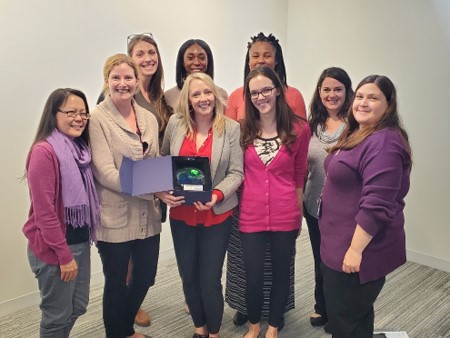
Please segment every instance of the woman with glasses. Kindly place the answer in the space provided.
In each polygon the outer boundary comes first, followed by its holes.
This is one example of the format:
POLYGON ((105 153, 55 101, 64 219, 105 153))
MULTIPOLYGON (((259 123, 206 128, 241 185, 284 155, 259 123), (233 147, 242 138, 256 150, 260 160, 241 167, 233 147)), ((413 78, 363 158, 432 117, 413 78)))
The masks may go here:
POLYGON ((40 337, 68 337, 78 317, 84 314, 89 300, 90 270, 90 246, 95 237, 99 214, 98 200, 90 165, 91 155, 88 146, 88 129, 89 109, 85 95, 79 90, 66 88, 55 90, 47 99, 33 144, 27 156, 25 176, 29 186, 31 205, 28 219, 23 228, 24 233, 28 240, 28 257, 30 266, 38 282, 41 299, 40 307, 42 315, 40 325, 40 337))
POLYGON ((243 160, 240 142, 240 128, 238 123, 224 116, 225 106, 211 77, 199 71, 188 76, 182 89, 177 111, 169 120, 161 150, 163 155, 184 156, 200 156, 209 158, 213 191, 210 202, 196 202, 192 205, 183 205, 184 199, 165 192, 157 195, 170 206, 170 223, 176 257, 185 297, 194 325, 194 338, 218 338, 222 321, 224 306, 221 280, 224 260, 230 233, 232 211, 238 202, 236 190, 241 184, 243 176, 243 160))
MULTIPOLYGON (((175 109, 176 108, 185 79, 192 73, 201 72, 208 74, 214 80, 214 61, 211 49, 207 43, 200 39, 190 39, 183 43, 178 52, 176 64, 176 86, 170 89, 165 92, 166 99, 169 105, 175 109)), ((217 87, 219 95, 225 103, 229 96, 224 89, 217 87)))
MULTIPOLYGON (((258 35, 251 37, 251 41, 248 44, 248 48, 245 60, 244 82, 251 70, 258 66, 265 66, 270 68, 276 72, 282 83, 282 89, 285 93, 287 103, 292 110, 300 117, 306 118, 306 113, 305 104, 302 96, 298 89, 287 85, 286 76, 286 72, 282 50, 278 40, 271 33, 267 36, 260 32, 258 35)), ((241 246, 238 228, 239 219, 237 209, 233 219, 233 224, 227 258, 227 274, 226 289, 225 293, 227 302, 230 307, 237 310, 233 318, 234 324, 238 326, 246 323, 248 318, 245 303, 245 287, 246 283, 245 278, 241 246)), ((240 121, 245 118, 246 106, 246 102, 244 96, 244 87, 240 87, 231 94, 228 101, 227 109, 225 114, 235 120, 240 121)), ((264 280, 264 289, 266 295, 270 294, 270 290, 272 283, 272 271, 270 257, 270 246, 268 246, 266 252, 264 280)), ((286 311, 293 309, 295 305, 294 291, 295 253, 294 253, 291 260, 290 287, 289 300, 286 306, 286 311)), ((267 317, 269 309, 269 298, 265 296, 263 307, 263 316, 267 317)), ((284 325, 284 316, 279 326, 280 331, 284 325)))
POLYGON ((315 282, 315 301, 314 312, 310 317, 311 326, 324 326, 328 321, 323 290, 323 277, 320 270, 321 261, 320 250, 320 233, 318 223, 318 205, 317 201, 322 190, 325 178, 324 161, 328 153, 327 149, 335 145, 346 126, 346 116, 353 98, 350 76, 342 69, 335 66, 324 70, 318 80, 310 106, 310 112, 308 120, 312 136, 310 141, 308 153, 308 178, 305 186, 304 197, 304 215, 307 225, 314 258, 315 282))
POLYGON ((307 123, 295 114, 287 103, 283 83, 272 68, 264 66, 254 68, 246 78, 244 89, 246 111, 242 129, 242 143, 244 150, 244 180, 241 193, 239 229, 244 262, 246 283, 246 308, 250 325, 244 338, 256 338, 260 336, 261 330, 260 322, 264 297, 264 267, 266 248, 270 244, 270 258, 272 270, 272 284, 270 290, 268 318, 268 328, 265 334, 266 338, 277 337, 280 324, 289 298, 290 266, 301 224, 302 214, 303 188, 306 171, 306 160, 309 141, 311 135, 307 123))
POLYGON ((126 337, 141 338, 146 336, 134 331, 133 325, 135 316, 145 297, 150 286, 154 284, 158 261, 161 226, 161 217, 158 200, 153 194, 131 196, 121 192, 119 170, 123 157, 139 160, 159 156, 158 125, 155 116, 137 104, 134 97, 138 84, 138 68, 132 58, 123 54, 116 54, 107 59, 103 70, 105 99, 93 110, 89 130, 92 152, 93 170, 100 201, 100 223, 97 245, 102 262, 105 281, 103 300, 103 318, 107 338, 121 338, 126 337), (126 283, 129 260, 133 263, 130 282, 126 283))

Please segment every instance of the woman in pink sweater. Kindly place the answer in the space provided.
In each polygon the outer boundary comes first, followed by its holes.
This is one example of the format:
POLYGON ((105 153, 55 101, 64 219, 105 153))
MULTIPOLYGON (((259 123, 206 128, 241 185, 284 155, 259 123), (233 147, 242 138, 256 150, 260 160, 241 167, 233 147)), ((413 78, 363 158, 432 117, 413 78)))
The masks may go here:
POLYGON ((90 266, 90 245, 95 236, 99 215, 99 205, 90 164, 91 156, 88 146, 88 138, 87 127, 90 116, 86 97, 81 91, 68 88, 61 88, 54 91, 48 98, 44 108, 34 141, 27 158, 26 167, 26 177, 30 194, 30 207, 28 219, 23 228, 24 233, 28 240, 28 258, 30 266, 38 282, 41 299, 40 307, 42 314, 40 325, 40 337, 68 337, 73 326, 78 317, 85 313, 89 298, 90 266))
POLYGON ((306 172, 306 158, 310 135, 310 131, 305 121, 297 116, 287 104, 282 82, 272 69, 264 66, 256 68, 249 73, 244 86, 244 94, 246 102, 246 118, 243 123, 242 142, 244 149, 244 183, 242 189, 239 227, 243 253, 246 279, 246 304, 250 326, 244 338, 257 338, 260 333, 260 321, 263 299, 264 254, 268 243, 270 246, 273 280, 270 296, 268 327, 265 337, 277 337, 278 330, 289 295, 289 282, 290 260, 295 249, 295 243, 301 225, 304 176, 306 172))

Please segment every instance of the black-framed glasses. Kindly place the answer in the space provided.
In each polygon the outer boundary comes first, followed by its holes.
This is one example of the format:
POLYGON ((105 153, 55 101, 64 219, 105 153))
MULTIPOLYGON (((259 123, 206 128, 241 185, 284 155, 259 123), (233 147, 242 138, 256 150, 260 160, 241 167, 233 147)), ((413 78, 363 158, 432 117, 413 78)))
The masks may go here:
POLYGON ((145 33, 136 34, 132 34, 127 36, 127 46, 128 46, 130 42, 134 39, 139 38, 142 36, 147 36, 151 38, 153 40, 155 40, 152 34, 153 33, 147 32, 143 32, 145 33))
POLYGON ((65 114, 70 118, 76 119, 74 118, 79 115, 83 120, 87 120, 89 119, 91 115, 88 113, 84 112, 80 112, 73 110, 69 110, 65 111, 60 109, 58 111, 65 114))
POLYGON ((278 88, 277 87, 273 87, 271 88, 264 88, 260 91, 250 91, 249 96, 250 94, 250 98, 254 100, 258 98, 260 94, 265 98, 271 95, 274 89, 278 88))

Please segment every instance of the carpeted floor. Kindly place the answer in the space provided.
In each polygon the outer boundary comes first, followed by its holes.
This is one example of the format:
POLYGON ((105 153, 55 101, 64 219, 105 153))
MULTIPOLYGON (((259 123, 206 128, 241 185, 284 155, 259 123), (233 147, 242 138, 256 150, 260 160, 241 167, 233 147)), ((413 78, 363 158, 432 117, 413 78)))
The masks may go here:
MULTIPOLYGON (((406 331, 411 338, 435 338, 450 337, 450 274, 414 263, 408 263, 387 277, 386 285, 376 303, 376 316, 375 325, 376 329, 387 329, 395 331, 406 331)), ((192 323, 189 315, 184 312, 182 291, 175 260, 170 260, 160 264, 156 284, 149 292, 142 307, 151 313, 153 322, 149 328, 136 328, 137 331, 150 335, 154 338, 185 338, 192 337, 192 323)), ((286 314, 286 325, 279 337, 286 338, 309 337, 313 338, 330 337, 320 328, 313 328, 309 323, 309 316, 313 309, 313 284, 314 276, 310 246, 307 232, 304 230, 297 243, 296 272, 296 308, 286 314)), ((31 337, 38 337, 40 314, 38 306, 34 307, 0 318, 0 338, 31 337)), ((91 292, 91 298, 87 314, 78 320, 70 337, 87 338, 104 337, 102 318, 102 285, 93 285, 91 292)), ((246 326, 235 327, 232 322, 233 310, 226 305, 221 333, 222 338, 242 337, 246 330, 246 326)))

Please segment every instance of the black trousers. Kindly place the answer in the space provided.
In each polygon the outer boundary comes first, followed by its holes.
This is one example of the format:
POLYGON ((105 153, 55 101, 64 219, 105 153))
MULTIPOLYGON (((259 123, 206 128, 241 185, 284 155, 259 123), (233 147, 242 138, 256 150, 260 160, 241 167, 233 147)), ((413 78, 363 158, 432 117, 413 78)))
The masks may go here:
POLYGON ((321 237, 318 223, 318 219, 309 214, 304 204, 303 209, 304 216, 307 224, 312 250, 314 261, 315 283, 315 288, 314 292, 315 298, 315 304, 314 308, 316 313, 320 314, 324 319, 327 319, 327 314, 326 310, 325 299, 323 289, 323 278, 321 270, 321 260, 320 249, 321 237))
POLYGON ((372 338, 374 326, 374 304, 385 283, 385 276, 380 279, 362 284, 360 282, 359 273, 353 273, 349 274, 342 272, 336 271, 326 266, 322 263, 322 271, 324 279, 324 293, 325 295, 328 319, 333 338, 372 338))
POLYGON ((256 324, 260 322, 262 306, 264 298, 263 293, 264 259, 267 242, 270 243, 273 282, 270 294, 270 299, 268 323, 274 327, 278 327, 283 315, 286 304, 288 300, 290 280, 290 262, 295 249, 295 244, 298 234, 298 230, 286 232, 274 232, 240 233, 246 277, 246 302, 248 315, 250 323, 256 324))
POLYGON ((227 220, 222 223, 208 227, 202 225, 190 226, 181 221, 170 219, 174 247, 179 271, 182 281, 185 298, 195 327, 198 328, 206 325, 208 332, 214 334, 218 333, 221 326, 224 308, 224 301, 221 282, 223 265, 230 234, 231 224, 231 216, 227 220))
POLYGON ((102 262, 105 281, 103 299, 103 319, 107 338, 123 338, 134 334, 134 318, 146 295, 150 286, 154 285, 159 255, 160 235, 156 235, 151 237, 120 243, 111 243, 99 241, 97 246, 102 262), (127 286, 126 279, 130 258, 133 264, 132 278, 127 286))

